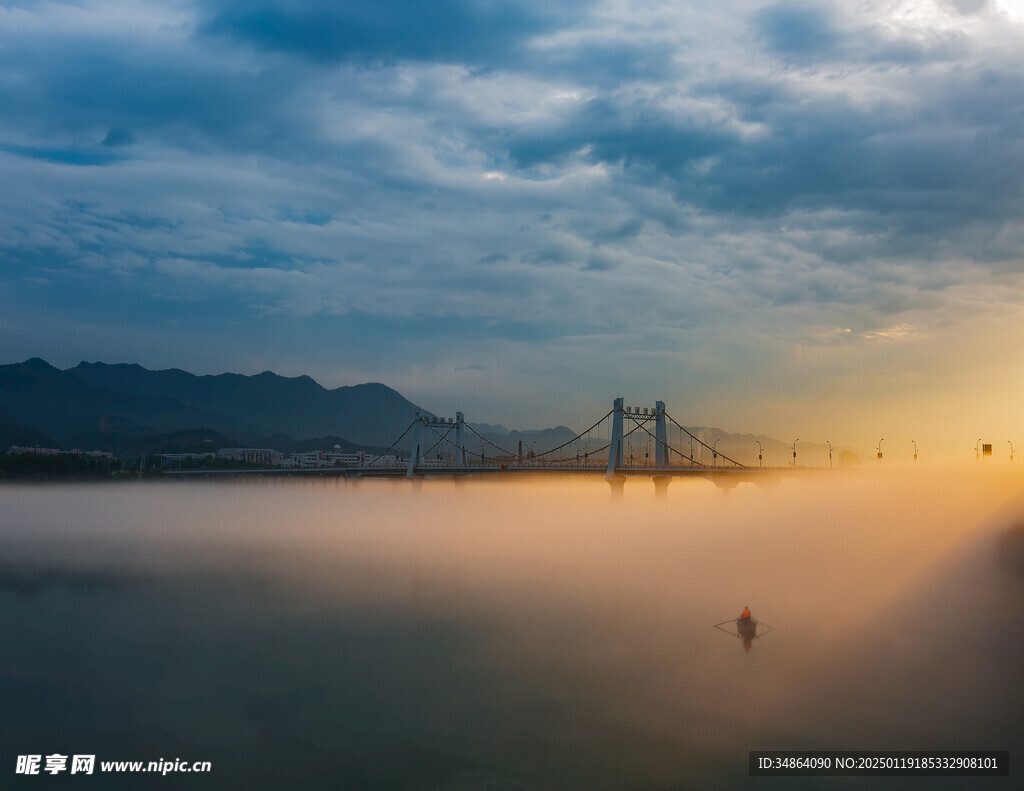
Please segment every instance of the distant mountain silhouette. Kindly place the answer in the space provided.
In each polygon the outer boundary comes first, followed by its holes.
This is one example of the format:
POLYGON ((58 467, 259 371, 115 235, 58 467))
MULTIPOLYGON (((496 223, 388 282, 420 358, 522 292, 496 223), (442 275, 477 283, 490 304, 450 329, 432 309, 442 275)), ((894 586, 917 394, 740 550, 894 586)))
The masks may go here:
POLYGON ((341 437, 331 435, 299 440, 280 434, 258 439, 252 444, 256 447, 273 449, 286 454, 307 452, 318 450, 331 450, 336 446, 340 447, 341 452, 350 453, 362 450, 370 454, 382 453, 385 448, 358 444, 341 437))
POLYGON ((154 429, 176 430, 215 422, 220 418, 186 406, 168 397, 143 397, 90 384, 66 371, 61 371, 39 358, 33 358, 23 363, 0 366, 0 422, 12 424, 43 433, 53 438, 63 448, 75 446, 82 435, 136 435, 152 433, 154 429))
MULTIPOLYGON (((479 438, 470 434, 464 442, 468 451, 478 454, 482 444, 484 452, 489 458, 501 453, 494 446, 514 455, 519 453, 519 441, 522 441, 522 449, 524 456, 532 450, 538 454, 562 445, 575 437, 575 432, 564 426, 540 430, 510 431, 501 426, 488 426, 486 423, 472 426, 492 444, 483 443, 479 438), (482 430, 485 426, 489 431, 482 430)), ((574 448, 566 447, 558 452, 557 457, 571 456, 575 453, 574 448)))
POLYGON ((0 424, 0 452, 5 451, 9 446, 41 447, 52 448, 57 446, 57 442, 50 437, 40 432, 17 425, 0 424))
POLYGON ((509 430, 502 425, 489 424, 485 423, 471 423, 472 427, 477 431, 486 436, 499 436, 509 434, 509 430))
MULTIPOLYGON (((408 428, 418 408, 399 393, 379 382, 327 390, 307 376, 287 378, 268 371, 252 376, 228 374, 198 376, 178 369, 153 371, 136 364, 82 363, 64 372, 37 357, 21 363, 0 366, 0 423, 10 430, 0 434, 10 444, 95 448, 122 454, 199 450, 212 444, 272 448, 285 453, 341 446, 346 453, 361 449, 377 453, 386 448, 408 428), (214 442, 201 445, 204 438, 214 442)), ((524 452, 534 442, 539 453, 574 436, 565 426, 541 431, 510 432, 502 426, 480 425, 477 430, 498 444, 515 452, 519 438, 524 440, 524 452)), ((471 450, 480 440, 470 434, 465 442, 471 450)), ((412 441, 409 435, 401 449, 408 453, 412 441)), ((497 451, 486 445, 486 454, 493 457, 497 451)))
POLYGON ((230 434, 252 437, 282 434, 299 440, 330 435, 361 445, 386 445, 401 434, 414 418, 416 406, 392 389, 378 382, 327 390, 307 376, 287 378, 268 371, 252 376, 227 373, 214 376, 198 376, 176 369, 152 371, 138 365, 83 362, 66 372, 89 386, 146 399, 168 398, 188 409, 218 418, 191 425, 207 425, 230 434))

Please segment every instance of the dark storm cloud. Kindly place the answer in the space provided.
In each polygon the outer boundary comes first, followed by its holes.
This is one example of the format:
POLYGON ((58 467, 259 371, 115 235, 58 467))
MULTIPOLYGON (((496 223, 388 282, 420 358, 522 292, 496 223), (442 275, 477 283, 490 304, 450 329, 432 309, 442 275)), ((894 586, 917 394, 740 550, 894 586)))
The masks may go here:
POLYGON ((546 247, 531 251, 522 256, 522 260, 528 264, 538 266, 546 266, 567 264, 573 260, 573 256, 571 252, 561 245, 551 245, 546 247))
POLYGON ((681 69, 677 61, 678 47, 669 42, 644 39, 636 41, 605 39, 598 41, 584 41, 569 47, 555 47, 531 54, 530 63, 522 65, 533 70, 540 70, 553 75, 564 75, 604 89, 613 88, 625 82, 636 80, 665 81, 680 73, 681 69))
POLYGON ((755 25, 771 50, 784 55, 801 57, 832 56, 843 40, 835 30, 829 9, 820 6, 780 4, 760 10, 755 16, 755 25))
POLYGON ((378 2, 333 2, 323 0, 299 3, 277 2, 234 2, 212 3, 215 9, 199 27, 200 36, 227 36, 265 50, 288 53, 313 60, 330 62, 352 59, 392 61, 409 59, 497 64, 516 52, 526 38, 565 24, 588 3, 578 1, 554 5, 500 0, 484 3, 467 0, 382 0, 378 2))
POLYGON ((503 263, 508 261, 508 256, 502 253, 491 253, 479 258, 476 263, 482 265, 498 263, 503 263))
POLYGON ((614 261, 606 257, 600 256, 592 256, 587 259, 586 265, 582 268, 587 271, 602 272, 612 269, 615 265, 614 261))
MULTIPOLYGON (((666 110, 657 97, 624 102, 601 97, 585 103, 553 129, 523 131, 511 140, 507 156, 524 171, 580 154, 587 162, 620 165, 624 181, 668 189, 677 202, 717 216, 782 217, 793 212, 815 212, 827 208, 858 215, 854 223, 891 237, 890 253, 901 254, 940 239, 950 240, 976 223, 998 224, 1019 216, 1021 197, 1017 175, 1024 169, 1024 146, 1021 141, 1024 86, 1019 75, 972 67, 934 79, 920 79, 907 101, 854 102, 848 94, 804 93, 800 82, 786 82, 773 75, 750 78, 746 83, 700 84, 694 94, 733 107, 736 117, 712 120, 666 110), (757 130, 744 132, 742 124, 757 124, 757 130)), ((1002 246, 972 246, 970 256, 992 261, 1011 252, 1002 246)), ((839 261, 852 253, 837 248, 830 253, 839 261)), ((906 79, 894 70, 894 81, 906 79)))
POLYGON ((96 150, 91 147, 76 149, 40 148, 12 145, 0 145, 0 150, 19 156, 53 163, 77 166, 89 166, 106 165, 116 161, 116 157, 109 152, 100 150, 96 150))
POLYGON ((829 63, 862 64, 899 64, 904 65, 946 61, 966 54, 964 37, 953 32, 933 33, 925 36, 901 34, 887 30, 870 19, 844 24, 838 16, 838 10, 825 5, 813 5, 798 3, 778 3, 761 9, 753 15, 751 28, 757 41, 767 50, 791 66, 818 66, 829 63))
POLYGON ((135 140, 130 130, 122 127, 113 127, 108 132, 101 144, 105 146, 113 147, 126 146, 130 144, 135 140))
POLYGON ((639 235, 643 228, 644 223, 642 219, 634 217, 615 226, 596 233, 593 238, 595 246, 609 243, 620 242, 635 238, 639 235))
POLYGON ((295 145, 287 139, 290 132, 302 129, 280 109, 295 86, 291 75, 272 72, 253 74, 226 74, 195 62, 167 57, 171 53, 137 54, 88 43, 75 47, 27 42, 0 50, 0 67, 10 71, 29 70, 31 79, 0 83, 0 100, 10 109, 6 120, 43 137, 58 135, 81 136, 83 131, 98 128, 96 142, 112 148, 153 139, 194 151, 227 145, 257 148, 284 153, 295 145))
POLYGON ((727 130, 701 127, 694 119, 674 117, 656 102, 645 100, 625 104, 603 97, 587 101, 557 129, 526 132, 512 141, 509 150, 510 159, 520 168, 528 168, 542 162, 554 161, 583 149, 588 160, 619 163, 653 168, 656 177, 663 173, 671 174, 690 161, 718 153, 728 146, 732 136, 727 130))

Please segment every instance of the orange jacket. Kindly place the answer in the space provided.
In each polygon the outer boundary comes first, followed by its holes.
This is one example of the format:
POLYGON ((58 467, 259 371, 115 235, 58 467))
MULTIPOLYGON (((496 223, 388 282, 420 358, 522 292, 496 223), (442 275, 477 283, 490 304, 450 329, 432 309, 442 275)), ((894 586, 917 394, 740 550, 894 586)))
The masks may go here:
POLYGON ((751 614, 748 608, 745 608, 742 613, 741 618, 750 618, 751 614))

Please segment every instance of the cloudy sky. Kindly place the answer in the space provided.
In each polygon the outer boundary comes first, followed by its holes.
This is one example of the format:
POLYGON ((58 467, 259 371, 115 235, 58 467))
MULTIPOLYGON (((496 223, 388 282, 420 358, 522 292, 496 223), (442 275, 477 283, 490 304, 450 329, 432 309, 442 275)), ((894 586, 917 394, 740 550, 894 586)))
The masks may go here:
POLYGON ((1016 435, 1024 449, 1022 325, 1024 314, 1024 2, 1004 0, 865 0, 856 3, 441 0, 265 0, 0 2, 0 362, 40 356, 64 368, 84 359, 218 372, 309 374, 328 387, 380 380, 436 412, 524 428, 562 423, 581 429, 619 394, 640 405, 662 399, 681 422, 873 448, 881 435, 905 456, 911 443, 971 455, 979 433, 1002 446, 1016 435))

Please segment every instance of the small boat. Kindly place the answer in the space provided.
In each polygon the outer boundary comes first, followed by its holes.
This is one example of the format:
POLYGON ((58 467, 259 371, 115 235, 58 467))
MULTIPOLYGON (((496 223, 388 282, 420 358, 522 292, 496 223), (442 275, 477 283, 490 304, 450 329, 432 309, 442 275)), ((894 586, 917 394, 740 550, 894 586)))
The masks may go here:
POLYGON ((758 622, 748 615, 747 617, 741 617, 736 620, 736 628, 739 635, 744 638, 749 639, 754 639, 757 635, 757 630, 758 622))
POLYGON ((746 642, 763 636, 773 630, 774 628, 751 617, 741 617, 733 619, 729 619, 713 625, 717 629, 731 635, 742 639, 746 642))

